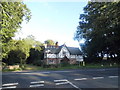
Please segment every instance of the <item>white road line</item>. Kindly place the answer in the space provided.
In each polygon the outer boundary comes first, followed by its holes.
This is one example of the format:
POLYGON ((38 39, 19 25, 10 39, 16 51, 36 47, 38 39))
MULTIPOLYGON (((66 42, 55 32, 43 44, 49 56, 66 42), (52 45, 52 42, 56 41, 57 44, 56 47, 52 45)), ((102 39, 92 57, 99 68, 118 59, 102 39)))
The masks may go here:
POLYGON ((54 82, 59 82, 61 83, 56 83, 56 85, 66 84, 70 84, 71 85, 75 88, 80 88, 78 87, 71 82, 66 79, 62 79, 60 80, 54 80, 54 82))
POLYGON ((44 84, 40 84, 36 85, 30 85, 30 87, 37 87, 44 86, 44 84))
POLYGON ((66 81, 69 81, 66 79, 63 79, 59 80, 54 80, 54 82, 66 81))
POLYGON ((10 83, 6 84, 1 85, 3 86, 7 86, 18 85, 18 83, 10 83))
POLYGON ((78 87, 69 81, 68 81, 70 85, 71 85, 75 88, 80 88, 78 87))
POLYGON ((118 78, 118 76, 107 76, 110 78, 118 78))
POLYGON ((2 89, 11 88, 16 88, 16 86, 11 86, 7 87, 2 87, 2 89))
POLYGON ((69 84, 68 80, 67 82, 56 83, 56 85, 68 84, 69 84))
POLYGON ((77 79, 73 79, 76 80, 87 80, 87 78, 79 78, 77 79))
POLYGON ((105 77, 93 77, 93 79, 103 79, 105 77))
POLYGON ((32 84, 40 83, 44 83, 44 81, 38 81, 34 82, 29 82, 32 84))

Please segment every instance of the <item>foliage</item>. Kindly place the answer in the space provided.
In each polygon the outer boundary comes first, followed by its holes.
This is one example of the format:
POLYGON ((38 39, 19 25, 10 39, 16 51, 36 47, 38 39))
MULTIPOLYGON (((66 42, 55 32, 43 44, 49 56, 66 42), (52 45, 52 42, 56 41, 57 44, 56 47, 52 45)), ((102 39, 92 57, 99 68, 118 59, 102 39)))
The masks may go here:
MULTIPOLYGON (((37 65, 36 62, 40 62, 41 65, 41 60, 43 60, 44 56, 44 46, 40 41, 36 41, 34 37, 34 36, 31 35, 29 36, 25 39, 24 39, 26 43, 28 43, 30 47, 30 52, 29 53, 30 55, 27 59, 27 63, 30 64, 35 63, 35 65, 37 65)), ((38 65, 39 65, 39 64, 38 63, 38 65)))
POLYGON ((42 60, 38 59, 40 60, 34 60, 32 64, 38 66, 42 66, 43 62, 42 64, 42 60))
POLYGON ((81 45, 82 50, 84 54, 84 56, 88 57, 90 59, 95 60, 95 58, 101 58, 101 60, 106 53, 108 58, 109 56, 110 58, 111 59, 120 58, 120 44, 117 42, 120 42, 120 29, 119 31, 120 25, 120 1, 118 2, 89 2, 84 8, 84 14, 80 14, 80 18, 79 27, 78 25, 77 30, 75 36, 75 40, 76 38, 79 42, 81 39, 85 39, 85 43, 81 45))
POLYGON ((10 45, 10 41, 12 38, 13 36, 14 38, 15 32, 16 32, 22 27, 20 26, 22 22, 24 19, 28 22, 30 20, 31 16, 30 10, 28 9, 26 5, 22 2, 9 2, 5 1, 7 2, 0 2, 0 6, 1 10, 0 14, 2 18, 1 17, 0 26, 0 35, 3 35, 1 36, 2 48, 2 56, 3 58, 7 58, 7 54, 10 50, 10 46, 8 45, 10 45))
POLYGON ((41 60, 43 60, 44 56, 44 52, 41 50, 35 48, 31 48, 29 53, 30 55, 27 59, 27 64, 31 64, 35 63, 36 65, 36 62, 40 62, 41 65, 41 60))
POLYGON ((55 42, 53 40, 49 39, 45 41, 45 44, 50 45, 55 45, 55 42))
POLYGON ((35 44, 35 37, 32 35, 28 35, 27 37, 23 39, 27 44, 30 44, 28 45, 32 48, 35 44))
POLYGON ((16 63, 21 63, 21 64, 25 63, 25 61, 29 55, 29 51, 30 49, 29 44, 28 44, 23 40, 10 40, 10 42, 11 42, 9 46, 10 46, 11 49, 10 50, 8 53, 8 58, 4 60, 3 58, 3 62, 7 63, 9 65, 18 64, 16 63))

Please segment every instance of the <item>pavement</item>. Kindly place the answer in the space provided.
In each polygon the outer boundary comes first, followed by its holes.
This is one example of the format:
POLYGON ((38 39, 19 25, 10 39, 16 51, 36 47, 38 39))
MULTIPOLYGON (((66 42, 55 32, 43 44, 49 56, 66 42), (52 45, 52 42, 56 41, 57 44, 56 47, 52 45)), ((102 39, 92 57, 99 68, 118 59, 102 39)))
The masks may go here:
POLYGON ((51 71, 30 71, 12 72, 6 72, 2 73, 2 89, 6 89, 15 88, 15 89, 20 88, 27 88, 32 89, 36 88, 37 89, 41 89, 45 88, 47 89, 54 88, 58 89, 59 88, 65 88, 81 90, 92 88, 94 89, 97 88, 103 88, 108 89, 113 88, 114 90, 119 89, 120 89, 119 86, 119 68, 110 68, 104 69, 105 68, 101 69, 79 69, 69 70, 51 71))

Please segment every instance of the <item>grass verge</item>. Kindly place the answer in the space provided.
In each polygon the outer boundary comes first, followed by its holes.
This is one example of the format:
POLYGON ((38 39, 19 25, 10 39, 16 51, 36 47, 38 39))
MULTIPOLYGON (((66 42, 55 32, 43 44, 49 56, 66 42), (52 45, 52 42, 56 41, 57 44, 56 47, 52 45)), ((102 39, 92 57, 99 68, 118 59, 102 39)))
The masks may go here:
POLYGON ((27 70, 31 70, 35 71, 40 70, 59 70, 72 69, 88 69, 92 68, 90 69, 104 68, 117 68, 118 66, 118 64, 109 65, 109 64, 104 65, 98 64, 86 64, 85 66, 73 65, 66 66, 62 67, 56 67, 58 68, 53 67, 45 68, 38 66, 32 65, 26 64, 28 65, 25 65, 24 69, 19 69, 7 70, 3 70, 3 72, 14 71, 18 71, 27 70))

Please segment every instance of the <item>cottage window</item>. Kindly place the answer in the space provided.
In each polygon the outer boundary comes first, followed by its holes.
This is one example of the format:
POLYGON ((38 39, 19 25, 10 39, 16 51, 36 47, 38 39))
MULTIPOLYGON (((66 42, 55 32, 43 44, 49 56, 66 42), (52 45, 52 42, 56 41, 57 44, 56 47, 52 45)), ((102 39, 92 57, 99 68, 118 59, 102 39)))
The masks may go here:
POLYGON ((63 55, 66 55, 66 53, 67 52, 63 51, 63 55))
POLYGON ((49 62, 53 62, 53 60, 49 60, 49 62))

